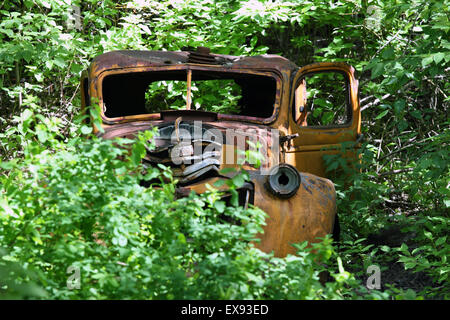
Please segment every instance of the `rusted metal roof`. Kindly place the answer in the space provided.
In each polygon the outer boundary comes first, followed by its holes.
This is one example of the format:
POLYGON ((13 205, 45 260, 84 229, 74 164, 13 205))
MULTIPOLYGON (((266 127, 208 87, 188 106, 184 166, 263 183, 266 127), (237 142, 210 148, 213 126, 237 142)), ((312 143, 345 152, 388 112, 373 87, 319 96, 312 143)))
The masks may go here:
MULTIPOLYGON (((198 52, 182 51, 151 51, 129 50, 119 50, 105 53, 96 57, 92 63, 91 68, 94 68, 96 73, 112 69, 130 67, 158 67, 183 64, 192 63, 192 58, 189 60, 189 55, 198 55, 198 52)), ((293 70, 298 68, 293 62, 279 55, 268 55, 270 54, 255 56, 235 56, 209 53, 209 59, 204 59, 203 64, 218 65, 226 68, 235 69, 249 68, 252 69, 276 69, 280 71, 287 70, 293 70)))

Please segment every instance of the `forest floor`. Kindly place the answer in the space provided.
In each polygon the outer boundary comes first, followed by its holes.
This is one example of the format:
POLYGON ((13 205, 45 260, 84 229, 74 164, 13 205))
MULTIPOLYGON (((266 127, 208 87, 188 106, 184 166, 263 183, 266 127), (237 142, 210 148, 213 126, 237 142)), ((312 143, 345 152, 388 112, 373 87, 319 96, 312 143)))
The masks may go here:
MULTIPOLYGON (((432 278, 423 271, 415 272, 409 270, 405 270, 404 264, 398 261, 398 257, 394 255, 386 255, 380 264, 381 274, 381 290, 383 291, 390 288, 392 286, 398 289, 406 290, 411 289, 418 295, 427 288, 439 289, 439 285, 434 282, 432 278)), ((388 245, 392 248, 396 248, 400 247, 402 243, 406 243, 411 249, 415 246, 414 239, 415 234, 409 233, 404 233, 400 232, 401 226, 392 226, 376 234, 372 234, 368 236, 367 242, 376 246, 388 245)), ((356 277, 365 285, 368 276, 364 274, 356 277)), ((444 299, 440 296, 430 297, 427 294, 426 299, 444 299)))

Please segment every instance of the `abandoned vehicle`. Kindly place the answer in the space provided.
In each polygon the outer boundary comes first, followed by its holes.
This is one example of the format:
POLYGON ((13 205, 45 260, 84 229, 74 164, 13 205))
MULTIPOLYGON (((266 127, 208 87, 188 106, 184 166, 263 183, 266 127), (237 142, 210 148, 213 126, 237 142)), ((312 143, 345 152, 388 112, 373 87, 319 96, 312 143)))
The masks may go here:
MULTIPOLYGON (((233 172, 221 169, 242 167, 249 172, 250 180, 239 188, 239 202, 244 206, 252 204, 264 210, 269 216, 257 247, 265 252, 274 251, 277 257, 296 252, 291 244, 323 237, 336 231, 336 195, 333 183, 327 175, 323 155, 338 153, 342 142, 356 142, 360 134, 361 120, 358 97, 358 84, 352 67, 342 63, 317 63, 298 68, 292 61, 277 55, 234 56, 211 53, 208 48, 200 47, 195 51, 168 52, 164 51, 112 51, 96 57, 83 75, 81 81, 83 111, 94 101, 100 106, 102 132, 93 124, 95 133, 104 138, 126 137, 131 138, 139 132, 157 127, 159 135, 154 138, 155 149, 148 149, 143 165, 155 165, 159 163, 172 167, 174 176, 179 180, 177 191, 178 196, 187 196, 192 190, 198 193, 206 192, 206 184, 212 185, 218 180, 232 178, 233 172), (260 167, 239 160, 240 151, 249 150, 256 142, 264 158, 260 167)), ((226 196, 227 184, 219 188, 226 196)))

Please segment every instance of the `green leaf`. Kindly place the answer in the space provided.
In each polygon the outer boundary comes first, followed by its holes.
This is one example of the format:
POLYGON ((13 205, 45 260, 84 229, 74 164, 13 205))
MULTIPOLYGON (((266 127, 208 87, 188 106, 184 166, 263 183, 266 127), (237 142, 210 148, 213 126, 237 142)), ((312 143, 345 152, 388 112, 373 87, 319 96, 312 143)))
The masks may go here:
POLYGON ((186 238, 184 234, 180 232, 178 234, 177 232, 177 237, 180 243, 185 244, 186 244, 186 238))
POLYGON ((231 173, 236 171, 236 169, 232 167, 228 167, 221 169, 220 172, 222 175, 227 175, 225 174, 231 173))
POLYGON ((418 264, 415 262, 408 262, 404 264, 406 270, 407 269, 412 269, 418 264))
POLYGON ((384 68, 385 64, 383 63, 376 63, 374 67, 372 68, 371 77, 372 80, 376 78, 382 74, 384 73, 384 68))
POLYGON ((214 203, 214 207, 219 213, 223 213, 226 207, 226 205, 224 201, 215 201, 214 203))
POLYGON ((394 57, 394 51, 393 47, 389 47, 384 50, 383 49, 382 57, 385 59, 390 59, 394 57))
POLYGON ((45 66, 50 70, 52 70, 53 66, 53 61, 49 60, 48 59, 45 63, 45 66))
POLYGON ((446 236, 442 237, 441 237, 435 242, 436 246, 439 246, 445 243, 447 238, 446 236))
POLYGON ((238 188, 240 188, 244 185, 245 181, 245 179, 243 175, 239 173, 240 174, 235 175, 232 179, 233 184, 238 188))
POLYGON ((409 255, 410 254, 408 248, 408 246, 404 243, 403 242, 400 248, 400 251, 409 255))
POLYGON ((400 114, 405 108, 405 100, 398 100, 394 102, 394 110, 396 115, 400 114))
POLYGON ((135 143, 132 148, 132 152, 131 157, 133 164, 138 165, 141 161, 141 159, 145 156, 146 152, 145 146, 141 143, 135 143))
POLYGON ((321 119, 322 123, 322 125, 327 125, 331 123, 334 117, 334 113, 332 112, 324 112, 324 114, 323 114, 321 119))
POLYGON ((77 74, 81 72, 84 68, 83 66, 79 64, 73 63, 70 68, 73 73, 77 74))
POLYGON ((220 179, 216 181, 213 183, 214 186, 219 188, 220 187, 225 184, 226 181, 224 179, 220 179))
POLYGON ((408 122, 402 119, 398 122, 398 128, 399 132, 401 132, 405 130, 409 126, 408 122))
POLYGON ((374 119, 377 120, 378 120, 384 117, 389 111, 390 110, 386 110, 382 112, 374 119))
POLYGON ((444 201, 443 201, 445 206, 447 207, 445 208, 449 208, 450 206, 450 199, 444 199, 444 201))
POLYGON ((92 127, 86 126, 82 126, 80 130, 82 134, 86 135, 90 134, 93 130, 92 131, 92 127))
POLYGON ((63 68, 67 65, 63 58, 57 57, 53 60, 53 62, 54 64, 61 68, 63 68))
POLYGON ((38 139, 41 143, 45 143, 48 139, 49 138, 48 134, 46 130, 39 127, 36 128, 36 133, 38 137, 38 139))
POLYGON ((424 232, 424 236, 429 239, 432 240, 433 240, 433 234, 431 232, 425 231, 424 232))
POLYGON ((418 110, 414 110, 409 114, 415 118, 420 120, 421 118, 422 120, 422 113, 418 110))
POLYGON ((0 160, 0 168, 4 169, 5 170, 9 170, 13 169, 16 165, 17 163, 17 159, 15 159, 13 160, 4 162, 0 160))
POLYGON ((439 52, 441 53, 437 53, 433 55, 433 59, 436 64, 438 64, 444 59, 445 55, 445 53, 443 52, 439 52))
POLYGON ((415 291, 411 289, 407 289, 407 290, 404 295, 404 298, 408 300, 412 300, 416 299, 417 296, 415 291))
POLYGON ((236 207, 240 204, 238 203, 239 199, 238 192, 236 190, 232 189, 230 190, 231 196, 230 204, 235 207, 236 207))
POLYGON ((422 59, 422 66, 425 67, 433 62, 434 59, 432 55, 430 55, 422 59))
POLYGON ((104 131, 104 130, 100 121, 96 119, 96 120, 93 121, 93 123, 100 132, 103 133, 104 131))
POLYGON ((321 108, 315 107, 317 108, 314 108, 313 112, 313 116, 314 118, 318 118, 322 112, 323 111, 322 108, 321 108))
POLYGON ((22 112, 21 116, 21 120, 25 122, 25 121, 29 119, 33 116, 33 112, 29 109, 26 109, 22 112))

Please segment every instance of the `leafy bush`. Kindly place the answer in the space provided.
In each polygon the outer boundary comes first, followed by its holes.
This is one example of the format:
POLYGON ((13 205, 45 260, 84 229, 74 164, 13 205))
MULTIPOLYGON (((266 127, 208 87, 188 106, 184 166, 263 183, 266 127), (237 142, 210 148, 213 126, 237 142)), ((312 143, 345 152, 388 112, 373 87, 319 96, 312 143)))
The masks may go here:
MULTIPOLYGON (((323 157, 331 174, 342 173, 335 178, 338 197, 338 214, 342 225, 341 236, 342 240, 338 250, 342 258, 358 278, 364 278, 367 267, 374 264, 383 266, 382 271, 389 272, 389 266, 399 262, 404 265, 405 270, 411 270, 415 273, 423 272, 433 279, 434 284, 423 289, 418 297, 439 298, 448 298, 449 286, 447 260, 450 254, 450 247, 447 240, 448 226, 450 219, 447 214, 446 205, 448 190, 443 186, 448 184, 449 169, 448 162, 448 151, 440 147, 449 135, 445 130, 423 148, 423 153, 417 161, 414 169, 403 172, 409 179, 402 182, 402 189, 398 190, 392 188, 387 181, 383 181, 374 171, 373 166, 376 162, 376 148, 365 142, 358 151, 361 161, 356 167, 350 167, 346 159, 341 156, 347 152, 351 146, 344 146, 339 154, 323 157), (411 202, 402 201, 401 203, 414 205, 416 210, 407 212, 403 207, 392 210, 392 195, 398 192, 411 202)), ((402 293, 395 298, 405 298, 417 297, 413 289, 402 293)), ((386 288, 390 287, 394 292, 399 289, 385 282, 386 288)))
MULTIPOLYGON (((112 297, 113 293, 101 287, 117 288, 118 271, 145 270, 142 260, 123 261, 128 248, 114 249, 125 232, 128 244, 145 242, 138 234, 156 232, 142 227, 147 207, 141 204, 139 195, 168 207, 167 202, 174 201, 169 171, 155 168, 154 175, 167 175, 168 183, 162 183, 159 189, 141 189, 138 176, 125 174, 137 170, 139 144, 134 143, 135 157, 122 164, 107 156, 112 162, 91 163, 106 152, 127 157, 108 143, 75 138, 92 130, 73 120, 80 107, 79 86, 80 73, 97 54, 118 49, 176 50, 206 46, 216 53, 243 55, 271 53, 281 54, 299 65, 323 61, 344 61, 355 66, 360 82, 363 132, 367 142, 362 149, 362 166, 352 181, 335 180, 339 197, 338 207, 342 231, 342 241, 338 250, 343 265, 359 278, 364 277, 367 264, 378 263, 386 273, 390 265, 399 261, 408 270, 427 273, 436 282, 421 295, 425 297, 448 297, 448 243, 447 239, 449 197, 448 68, 449 58, 448 25, 448 1, 339 1, 331 3, 315 0, 301 1, 126 1, 5 0, 0 5, 0 150, 2 230, 0 237, 14 244, 1 260, 0 269, 20 273, 17 281, 28 282, 27 274, 38 274, 38 283, 48 291, 50 297, 112 297), (413 240, 393 245, 368 243, 364 239, 393 226, 401 226, 399 234, 414 234, 413 240), (65 289, 67 263, 86 260, 81 279, 85 285, 78 291, 65 289), (89 238, 89 228, 101 233, 100 222, 113 231, 124 221, 124 229, 102 239, 89 238), (78 27, 67 23, 73 16, 71 5, 79 6, 82 18, 78 27), (95 293, 82 291, 95 282, 98 289, 95 293), (52 253, 63 261, 60 266, 49 260, 52 253), (127 221, 127 205, 134 210, 130 216, 137 220, 127 221), (97 270, 105 277, 100 279, 89 278, 97 270), (72 211, 81 210, 80 218, 72 217, 72 211), (56 252, 51 243, 57 243, 63 248, 56 252), (105 256, 113 262, 106 267, 103 263, 105 256), (119 211, 109 208, 105 203, 114 203, 119 211), (63 196, 59 202, 59 194, 50 192, 49 185, 63 196), (115 185, 111 190, 99 181, 115 185), (100 207, 85 208, 83 202, 100 207), (69 172, 79 173, 79 177, 70 177, 69 172), (96 241, 104 241, 108 246, 99 246, 96 241), (105 210, 104 217, 97 212, 99 208, 105 210), (84 191, 88 187, 95 191, 91 194, 84 191), (123 200, 120 195, 136 201, 123 200), (38 216, 41 212, 49 222, 38 216), (50 231, 60 237, 50 237, 50 231)), ((203 214, 202 227, 222 222, 213 213, 230 212, 218 200, 214 202, 205 196, 193 197, 186 206, 203 214)), ((269 258, 279 275, 300 261, 310 271, 312 254, 288 260, 269 258)), ((248 296, 260 297, 264 291, 267 297, 283 296, 266 288, 269 283, 282 283, 275 277, 263 277, 264 285, 257 281, 258 293, 249 290, 248 296)), ((295 296, 309 297, 308 285, 322 290, 316 280, 305 284, 305 291, 295 291, 295 273, 279 292, 291 286, 295 296)), ((242 251, 248 267, 260 276, 261 272, 256 263, 259 253, 242 251)), ((331 171, 348 170, 347 163, 338 157, 330 157, 327 162, 331 171)), ((340 297, 352 296, 352 285, 335 283, 340 297)), ((410 291, 393 288, 393 298, 418 298, 410 291)), ((178 208, 184 200, 176 200, 172 205, 174 221, 182 216, 178 208)), ((199 102, 215 110, 222 99, 199 102)), ((181 277, 171 282, 192 283, 195 276, 181 277)), ((219 96, 227 96, 233 88, 225 87, 218 90, 219 96)), ((231 291, 222 296, 238 296, 236 287, 231 285, 231 291)), ((183 259, 180 271, 194 268, 183 259)), ((334 253, 329 268, 339 269, 334 253)), ((323 291, 320 297, 332 297, 331 291, 323 291)), ((259 217, 254 208, 252 212, 237 211, 259 217)), ((174 270, 174 262, 170 260, 167 270, 174 270)), ((245 282, 237 276, 233 280, 241 284, 245 282)), ((186 232, 186 246, 191 249, 186 232)), ((217 256, 220 261, 229 259, 217 256)))
MULTIPOLYGON (((265 213, 254 207, 226 206, 220 199, 220 193, 211 186, 210 192, 201 195, 191 194, 188 198, 175 199, 176 183, 169 169, 161 165, 157 168, 149 168, 144 172, 140 162, 145 144, 151 136, 151 131, 134 140, 118 139, 113 141, 95 138, 87 139, 76 137, 63 144, 48 134, 46 142, 54 147, 46 148, 29 145, 25 148, 23 161, 0 162, 4 174, 1 176, 0 243, 10 251, 1 259, 25 267, 24 271, 12 282, 2 282, 3 294, 9 294, 18 286, 23 286, 33 280, 46 292, 46 297, 57 299, 291 299, 356 298, 364 296, 374 298, 387 298, 386 294, 368 293, 339 264, 329 237, 307 249, 306 243, 297 246, 298 255, 284 258, 276 258, 255 248, 253 244, 264 223, 265 213), (324 285, 318 276, 326 270, 337 270, 330 275, 336 280, 324 285), (139 185, 142 180, 150 181, 159 176, 160 182, 148 188, 139 185), (80 283, 73 277, 78 269, 80 283), (360 287, 360 294, 353 290, 360 287)), ((230 179, 232 188, 238 187, 247 175, 242 173, 243 179, 230 179)), ((32 116, 21 122, 41 118, 32 116)), ((36 138, 37 134, 30 133, 29 139, 36 138)))

